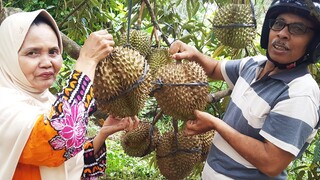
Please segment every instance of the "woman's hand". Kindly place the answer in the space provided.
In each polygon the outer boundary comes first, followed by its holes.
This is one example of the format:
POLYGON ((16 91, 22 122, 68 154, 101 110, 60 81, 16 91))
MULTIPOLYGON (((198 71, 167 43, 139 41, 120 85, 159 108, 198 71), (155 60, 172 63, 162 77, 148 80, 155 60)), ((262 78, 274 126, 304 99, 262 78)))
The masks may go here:
POLYGON ((106 31, 108 30, 102 30, 91 33, 90 35, 85 42, 83 46, 80 51, 79 59, 77 60, 83 59, 86 61, 91 61, 95 63, 99 63, 101 60, 106 58, 112 51, 115 43, 113 40, 113 36, 106 31))
POLYGON ((114 47, 115 43, 113 40, 113 36, 110 34, 105 30, 102 30, 91 33, 90 35, 85 42, 83 46, 80 51, 79 57, 76 62, 75 69, 84 73, 93 81, 94 79, 95 69, 97 65, 100 61, 104 59, 113 51, 113 45, 114 47))
POLYGON ((94 153, 97 153, 98 151, 104 143, 108 136, 109 136, 119 131, 120 131, 124 130, 129 131, 137 127, 139 123, 139 119, 135 116, 134 117, 118 118, 111 115, 104 121, 103 125, 100 130, 96 137, 95 137, 93 141, 94 147, 94 153))
POLYGON ((214 121, 218 119, 217 118, 206 112, 201 112, 203 111, 196 110, 194 114, 195 114, 195 118, 196 119, 187 121, 185 130, 184 130, 187 135, 192 135, 201 134, 213 129, 214 129, 214 121))
POLYGON ((119 131, 124 130, 129 131, 137 127, 139 120, 136 116, 132 117, 118 118, 111 115, 104 121, 103 127, 102 125, 100 132, 101 133, 105 136, 105 139, 109 136, 119 131))

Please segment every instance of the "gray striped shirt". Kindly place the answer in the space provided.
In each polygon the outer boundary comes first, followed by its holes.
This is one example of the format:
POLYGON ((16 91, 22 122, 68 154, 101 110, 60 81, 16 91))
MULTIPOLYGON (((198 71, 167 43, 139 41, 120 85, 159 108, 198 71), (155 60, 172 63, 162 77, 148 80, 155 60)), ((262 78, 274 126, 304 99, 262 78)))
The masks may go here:
MULTIPOLYGON (((256 79, 263 65, 266 61, 266 57, 258 56, 256 57, 250 57, 239 60, 225 61, 222 64, 222 72, 225 79, 228 84, 233 90, 230 101, 223 120, 228 124, 241 133, 261 141, 266 139, 278 147, 298 157, 304 151, 316 134, 319 118, 320 91, 316 82, 309 73, 306 65, 301 65, 293 69, 284 71, 274 75, 264 77, 257 81, 256 79)), ((222 174, 233 179, 286 179, 285 171, 275 178, 270 178, 261 172, 249 162, 240 155, 216 132, 211 150, 208 156, 206 166, 203 172, 203 179, 207 179, 208 174, 215 172, 215 173, 222 174)), ((213 175, 208 179, 216 179, 213 175)))

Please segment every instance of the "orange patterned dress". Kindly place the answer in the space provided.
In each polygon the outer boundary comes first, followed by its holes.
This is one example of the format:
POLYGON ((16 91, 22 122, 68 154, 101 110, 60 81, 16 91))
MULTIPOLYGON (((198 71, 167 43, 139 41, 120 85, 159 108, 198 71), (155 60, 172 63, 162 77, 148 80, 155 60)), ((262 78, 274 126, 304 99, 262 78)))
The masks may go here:
POLYGON ((37 180, 41 179, 39 166, 57 167, 78 153, 84 151, 84 162, 85 164, 82 175, 79 179, 91 179, 103 175, 106 167, 106 149, 104 144, 97 155, 94 154, 92 139, 86 138, 86 130, 89 117, 95 110, 95 102, 93 98, 93 93, 92 84, 89 78, 80 72, 74 71, 71 75, 66 87, 64 88, 63 92, 58 94, 56 102, 53 104, 51 114, 48 118, 44 115, 40 116, 33 128, 33 129, 20 157, 13 179, 20 180, 37 180))

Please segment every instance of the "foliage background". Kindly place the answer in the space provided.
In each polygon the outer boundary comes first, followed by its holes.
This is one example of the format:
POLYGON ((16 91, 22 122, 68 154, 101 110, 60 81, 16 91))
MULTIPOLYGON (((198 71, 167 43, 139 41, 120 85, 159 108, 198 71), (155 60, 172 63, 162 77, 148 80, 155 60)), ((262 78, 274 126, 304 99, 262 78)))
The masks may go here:
MULTIPOLYGON (((146 8, 142 11, 140 9, 142 0, 132 0, 132 12, 130 20, 130 28, 138 28, 153 35, 153 45, 166 47, 177 38, 195 47, 200 51, 217 59, 234 59, 244 57, 248 55, 265 54, 264 50, 259 47, 260 30, 264 15, 271 0, 257 0, 253 1, 255 13, 257 21, 257 37, 251 45, 244 49, 234 49, 222 46, 212 32, 212 19, 217 9, 225 4, 234 2, 230 0, 149 0, 150 4, 155 15, 155 22, 160 26, 157 30, 157 34, 153 34, 154 26, 150 12, 146 8), (140 10, 143 18, 139 18, 140 10), (165 38, 169 42, 164 42, 165 38)), ((42 8, 47 10, 56 20, 61 31, 78 44, 82 45, 86 38, 91 32, 102 29, 107 29, 114 37, 116 41, 120 36, 128 27, 128 23, 129 1, 121 0, 13 0, 4 0, 0 3, 5 7, 14 7, 19 8, 25 11, 30 11, 42 8)), ((164 179, 156 168, 154 153, 142 158, 133 158, 126 155, 121 148, 119 141, 119 134, 116 134, 107 140, 108 152, 108 167, 105 179, 164 179)), ((288 179, 319 179, 319 167, 320 147, 317 136, 303 156, 291 163, 287 170, 289 175, 288 179)), ((75 59, 65 52, 64 57, 64 64, 57 81, 51 89, 52 92, 58 92, 65 85, 65 81, 74 65, 75 59)), ((222 116, 229 98, 227 97, 211 105, 207 110, 211 113, 217 116, 222 116)), ((151 98, 138 116, 151 120, 153 117, 151 112, 154 105, 154 99, 151 98)), ((211 92, 215 92, 223 90, 227 88, 224 83, 210 81, 211 92)), ((319 63, 309 68, 319 84, 319 68, 319 63)), ((194 170, 188 179, 200 179, 201 166, 194 170)), ((168 129, 170 117, 166 117, 162 120, 159 128, 168 129)), ((91 122, 91 127, 89 133, 92 135, 100 128, 91 122)))

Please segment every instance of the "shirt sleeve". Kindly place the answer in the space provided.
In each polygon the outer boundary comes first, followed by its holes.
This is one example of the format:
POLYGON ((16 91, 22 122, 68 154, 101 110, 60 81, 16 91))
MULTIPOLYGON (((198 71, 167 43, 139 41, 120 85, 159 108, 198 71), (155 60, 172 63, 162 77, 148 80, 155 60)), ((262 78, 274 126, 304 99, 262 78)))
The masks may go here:
POLYGON ((67 85, 62 92, 57 95, 57 99, 53 105, 49 116, 41 115, 35 125, 25 146, 20 158, 19 163, 28 164, 39 166, 59 166, 65 161, 73 157, 83 149, 83 145, 87 140, 85 136, 89 117, 96 109, 93 95, 92 82, 87 76, 82 73, 74 70, 67 83, 67 85))
POLYGON ((102 146, 96 155, 94 155, 93 138, 91 139, 89 139, 84 146, 84 164, 85 164, 82 176, 82 179, 89 179, 92 177, 102 176, 104 174, 106 167, 106 146, 105 144, 103 145, 102 146))

